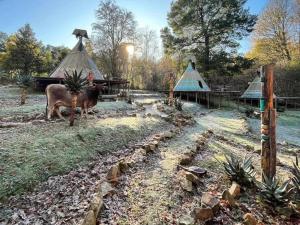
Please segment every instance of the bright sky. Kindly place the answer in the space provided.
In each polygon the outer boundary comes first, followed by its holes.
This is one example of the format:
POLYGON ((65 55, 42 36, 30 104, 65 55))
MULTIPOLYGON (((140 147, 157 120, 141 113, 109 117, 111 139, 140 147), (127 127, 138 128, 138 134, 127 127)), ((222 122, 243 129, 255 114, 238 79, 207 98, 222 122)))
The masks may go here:
MULTIPOLYGON (((76 40, 72 34, 74 28, 86 29, 90 35, 92 28, 92 23, 95 22, 95 12, 100 0, 0 0, 0 31, 5 32, 9 34, 13 33, 26 23, 30 24, 34 31, 38 40, 40 40, 45 44, 50 44, 55 46, 64 45, 71 48, 75 45, 76 40)), ((158 36, 161 28, 167 25, 167 14, 170 8, 170 4, 172 0, 116 0, 117 4, 130 11, 132 11, 140 27, 146 27, 156 30, 158 36)), ((248 0, 247 5, 250 9, 251 13, 258 14, 263 8, 267 0, 248 0)), ((250 46, 250 40, 247 38, 241 42, 240 52, 246 52, 250 46)))

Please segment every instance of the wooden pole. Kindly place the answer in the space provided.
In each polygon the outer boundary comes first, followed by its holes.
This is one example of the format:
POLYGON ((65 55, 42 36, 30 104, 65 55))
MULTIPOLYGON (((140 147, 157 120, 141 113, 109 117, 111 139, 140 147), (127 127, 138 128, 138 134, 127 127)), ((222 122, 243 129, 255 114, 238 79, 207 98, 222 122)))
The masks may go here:
POLYGON ((274 80, 273 69, 273 65, 268 65, 261 68, 262 93, 262 97, 260 101, 261 121, 261 162, 262 172, 269 178, 275 177, 276 172, 276 109, 274 109, 273 100, 273 86, 274 80))
POLYGON ((209 92, 206 93, 207 101, 207 107, 209 110, 210 106, 210 99, 209 92))
POLYGON ((170 72, 169 78, 170 82, 169 97, 169 105, 172 106, 173 106, 173 105, 174 99, 173 101, 174 93, 174 78, 175 78, 173 74, 171 73, 170 72))

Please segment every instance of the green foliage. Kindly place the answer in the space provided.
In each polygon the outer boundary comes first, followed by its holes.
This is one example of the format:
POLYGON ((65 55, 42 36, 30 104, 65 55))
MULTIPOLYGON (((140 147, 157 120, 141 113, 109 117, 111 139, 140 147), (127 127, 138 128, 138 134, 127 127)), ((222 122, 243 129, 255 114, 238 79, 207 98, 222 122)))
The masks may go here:
POLYGON ((79 93, 82 88, 86 85, 88 81, 84 78, 80 77, 82 76, 82 72, 81 70, 78 74, 76 70, 72 72, 72 75, 70 75, 66 70, 65 73, 65 77, 64 82, 67 88, 70 92, 75 94, 79 93))
POLYGON ((222 162, 226 173, 232 181, 235 181, 241 185, 248 186, 250 186, 254 184, 255 178, 254 179, 255 174, 254 167, 253 168, 251 157, 246 158, 246 156, 242 161, 237 157, 231 154, 230 156, 225 155, 226 162, 222 162))
POLYGON ((18 86, 22 88, 29 88, 33 83, 33 77, 29 74, 27 75, 19 75, 16 77, 17 83, 18 86))
POLYGON ((168 105, 169 104, 169 100, 170 99, 166 98, 163 100, 163 104, 168 105))
POLYGON ((55 70, 55 69, 62 61, 70 51, 70 49, 66 47, 62 46, 54 47, 56 46, 47 45, 46 47, 42 47, 42 67, 41 71, 48 74, 53 71, 55 70))
POLYGON ((296 163, 293 163, 292 173, 293 175, 292 181, 294 193, 294 197, 293 200, 296 204, 300 204, 300 169, 298 163, 298 159, 296 155, 296 163))
POLYGON ((263 202, 274 207, 279 207, 286 206, 288 203, 290 194, 292 189, 288 189, 288 186, 290 182, 289 180, 284 182, 282 185, 279 185, 279 181, 277 180, 275 176, 272 178, 268 178, 264 173, 263 175, 263 182, 260 183, 260 196, 263 202))
MULTIPOLYGON (((217 69, 221 66, 223 66, 222 62, 235 57, 237 47, 239 46, 238 41, 249 34, 253 29, 256 20, 256 16, 250 14, 248 10, 243 8, 247 0, 206 0, 202 1, 198 0, 178 0, 171 3, 171 10, 168 16, 169 25, 172 30, 168 28, 162 29, 161 34, 163 41, 163 45, 167 54, 171 52, 182 52, 194 55, 197 59, 199 65, 206 71, 213 69, 217 69), (223 49, 227 49, 226 53, 223 49)), ((244 66, 244 63, 236 63, 237 65, 244 66)), ((230 67, 230 61, 226 65, 230 67)), ((236 70, 236 66, 234 66, 233 70, 236 70)))
POLYGON ((182 111, 183 107, 183 103, 179 98, 175 98, 174 104, 175 108, 179 111, 182 111))
POLYGON ((8 35, 5 33, 0 31, 0 53, 5 51, 5 44, 8 38, 8 35))
POLYGON ((9 37, 6 44, 4 56, 1 59, 1 63, 3 67, 6 71, 16 71, 22 74, 31 74, 35 72, 39 72, 42 68, 42 63, 41 44, 37 41, 31 28, 29 24, 26 24, 24 27, 20 28, 16 34, 9 37))

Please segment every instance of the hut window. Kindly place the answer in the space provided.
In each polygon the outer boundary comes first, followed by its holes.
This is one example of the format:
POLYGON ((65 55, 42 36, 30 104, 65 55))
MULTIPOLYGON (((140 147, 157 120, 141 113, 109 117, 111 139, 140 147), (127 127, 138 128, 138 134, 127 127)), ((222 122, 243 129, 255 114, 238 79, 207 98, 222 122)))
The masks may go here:
POLYGON ((201 89, 202 87, 203 89, 203 86, 201 82, 202 81, 198 81, 198 83, 201 89))

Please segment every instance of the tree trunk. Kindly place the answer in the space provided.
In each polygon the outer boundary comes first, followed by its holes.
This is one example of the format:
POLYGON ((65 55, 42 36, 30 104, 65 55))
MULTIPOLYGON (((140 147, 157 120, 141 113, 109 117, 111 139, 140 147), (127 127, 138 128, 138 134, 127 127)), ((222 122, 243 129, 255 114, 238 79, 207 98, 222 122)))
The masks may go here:
POLYGON ((21 93, 21 105, 24 105, 26 103, 27 93, 27 89, 26 88, 22 88, 21 93))
POLYGON ((71 108, 70 121, 69 119, 70 123, 70 126, 73 126, 74 125, 75 115, 77 100, 77 96, 78 98, 77 94, 72 94, 72 99, 71 108))
POLYGON ((205 36, 205 42, 204 57, 204 70, 207 71, 210 69, 210 65, 209 67, 210 61, 210 54, 209 41, 209 37, 207 36, 205 36))

